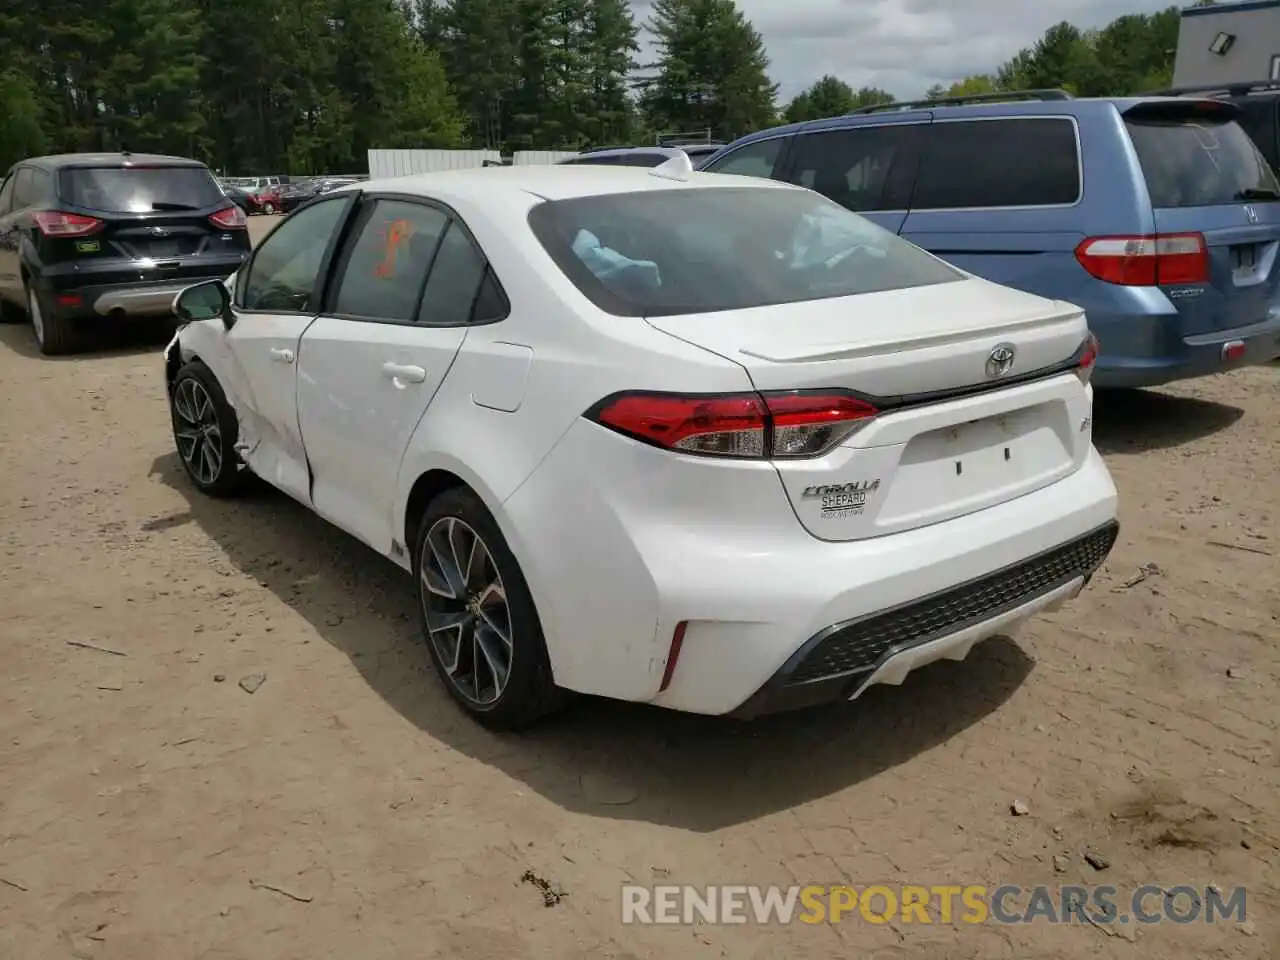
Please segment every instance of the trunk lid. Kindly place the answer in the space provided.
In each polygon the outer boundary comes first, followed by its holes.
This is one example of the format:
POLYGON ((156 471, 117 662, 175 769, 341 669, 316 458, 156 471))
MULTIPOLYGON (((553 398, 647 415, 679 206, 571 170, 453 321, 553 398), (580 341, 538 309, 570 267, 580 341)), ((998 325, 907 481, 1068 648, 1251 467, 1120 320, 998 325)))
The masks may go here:
POLYGON ((797 518, 811 534, 826 540, 853 540, 897 532, 974 512, 1051 484, 1080 468, 1089 452, 1091 394, 1069 365, 1088 333, 1080 309, 973 278, 930 286, 743 310, 649 318, 648 322, 659 330, 743 365, 758 391, 850 390, 871 401, 881 412, 824 455, 811 459, 774 461, 797 518), (992 356, 1013 353, 1007 369, 992 356))
POLYGON ((1234 118, 1236 111, 1231 105, 1215 101, 1182 100, 1145 102, 1125 112, 1125 123, 1141 164, 1151 199, 1155 229, 1158 234, 1199 233, 1204 237, 1208 263, 1208 282, 1167 286, 1164 290, 1179 313, 1184 335, 1204 335, 1243 327, 1265 320, 1280 281, 1280 184, 1270 166, 1234 118))

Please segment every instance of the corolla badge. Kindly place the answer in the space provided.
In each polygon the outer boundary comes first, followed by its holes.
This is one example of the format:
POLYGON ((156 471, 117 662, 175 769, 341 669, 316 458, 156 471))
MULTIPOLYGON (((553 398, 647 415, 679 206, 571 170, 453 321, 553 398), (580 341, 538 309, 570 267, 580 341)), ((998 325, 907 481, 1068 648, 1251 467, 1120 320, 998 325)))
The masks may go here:
POLYGON ((987 377, 991 379, 998 379, 1008 374, 1013 366, 1016 355, 1016 347, 1010 343, 1000 343, 992 349, 986 362, 985 369, 987 377))

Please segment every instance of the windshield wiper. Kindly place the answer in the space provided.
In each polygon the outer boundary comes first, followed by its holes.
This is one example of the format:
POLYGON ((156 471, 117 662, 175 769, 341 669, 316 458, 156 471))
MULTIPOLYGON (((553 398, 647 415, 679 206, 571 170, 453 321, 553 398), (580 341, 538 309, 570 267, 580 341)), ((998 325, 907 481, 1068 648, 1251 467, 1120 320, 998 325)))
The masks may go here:
POLYGON ((1252 200, 1261 201, 1269 201, 1280 200, 1280 192, 1267 188, 1248 188, 1239 192, 1235 195, 1235 199, 1239 201, 1248 201, 1252 200))
POLYGON ((188 204, 169 202, 153 202, 151 209, 158 212, 167 211, 188 211, 200 209, 199 207, 188 204))

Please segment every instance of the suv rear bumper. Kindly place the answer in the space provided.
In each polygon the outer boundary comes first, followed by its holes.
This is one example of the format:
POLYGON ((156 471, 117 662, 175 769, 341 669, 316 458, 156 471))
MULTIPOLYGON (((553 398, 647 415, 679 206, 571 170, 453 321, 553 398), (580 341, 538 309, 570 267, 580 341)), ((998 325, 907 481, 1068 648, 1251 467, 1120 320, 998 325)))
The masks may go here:
POLYGON ((62 277, 50 278, 37 285, 44 298, 46 312, 68 319, 100 319, 127 316, 150 317, 171 315, 175 296, 191 285, 210 279, 226 279, 241 265, 239 260, 204 269, 184 271, 180 277, 173 276, 158 280, 79 285, 73 281, 86 278, 62 277))
MULTIPOLYGON (((1090 324, 1103 346, 1091 381, 1099 388, 1129 388, 1152 387, 1172 382, 1221 372, 1243 366, 1265 363, 1280 356, 1280 307, 1270 309, 1267 319, 1244 327, 1181 337, 1179 353, 1171 356, 1145 357, 1108 353, 1108 342, 1124 341, 1120 331, 1114 340, 1108 336, 1109 321, 1103 317, 1096 323, 1090 317, 1090 324), (1242 344, 1242 353, 1232 360, 1224 356, 1224 347, 1236 343, 1242 344)), ((1113 321, 1118 327, 1138 318, 1118 318, 1113 321)), ((1177 317, 1168 320, 1177 323, 1177 317)))

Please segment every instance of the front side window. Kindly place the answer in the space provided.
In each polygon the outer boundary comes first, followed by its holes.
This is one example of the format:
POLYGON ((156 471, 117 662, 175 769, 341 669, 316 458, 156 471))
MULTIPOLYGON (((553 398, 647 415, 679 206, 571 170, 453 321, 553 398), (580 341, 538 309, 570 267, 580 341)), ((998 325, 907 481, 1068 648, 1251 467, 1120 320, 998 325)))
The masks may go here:
POLYGON ((346 198, 314 203, 301 210, 282 223, 260 244, 242 282, 236 283, 240 306, 246 309, 281 312, 318 312, 321 283, 320 273, 331 239, 347 208, 346 198))
POLYGON ((903 210, 909 202, 914 159, 923 125, 894 124, 825 131, 802 135, 797 138, 791 181, 818 192, 852 211, 903 210))
POLYGON ((913 210, 931 210, 1055 206, 1073 204, 1081 197, 1079 155, 1074 122, 1066 118, 1014 118, 994 120, 956 121, 934 121, 926 137, 911 205, 913 210))
POLYGON ((894 234, 816 194, 794 188, 762 187, 706 187, 644 191, 543 202, 530 211, 529 223, 538 240, 569 279, 602 310, 620 316, 664 316, 748 308, 848 296, 962 280, 965 275, 894 234))
POLYGON ((337 292, 332 311, 338 315, 408 323, 413 320, 419 297, 449 221, 448 216, 436 207, 395 199, 379 199, 364 205, 353 230, 354 242, 349 246, 339 273, 337 292))
POLYGON ((776 137, 771 139, 753 142, 737 149, 703 168, 706 172, 757 177, 767 179, 772 178, 786 138, 776 137))
POLYGON ((12 209, 14 183, 16 178, 11 174, 4 182, 2 187, 0 187, 0 216, 8 214, 12 209))

